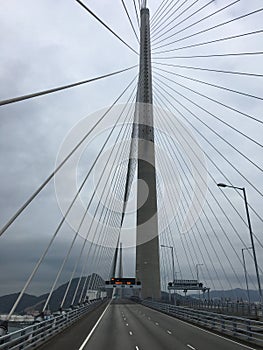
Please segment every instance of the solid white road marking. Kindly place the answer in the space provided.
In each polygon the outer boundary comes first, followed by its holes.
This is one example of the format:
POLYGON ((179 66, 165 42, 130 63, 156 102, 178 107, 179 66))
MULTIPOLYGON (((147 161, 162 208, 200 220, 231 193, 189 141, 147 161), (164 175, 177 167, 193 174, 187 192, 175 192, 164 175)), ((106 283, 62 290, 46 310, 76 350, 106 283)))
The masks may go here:
POLYGON ((173 333, 169 330, 167 330, 168 335, 169 334, 171 334, 173 333))
POLYGON ((194 347, 189 344, 187 344, 187 348, 188 347, 193 350, 196 350, 194 347))
POLYGON ((129 334, 132 335, 133 335, 132 331, 129 331, 129 334))
POLYGON ((83 350, 85 346, 91 337, 101 320, 107 311, 111 303, 111 300, 110 302, 103 312, 98 320, 87 337, 82 344, 79 349, 79 350, 83 350))

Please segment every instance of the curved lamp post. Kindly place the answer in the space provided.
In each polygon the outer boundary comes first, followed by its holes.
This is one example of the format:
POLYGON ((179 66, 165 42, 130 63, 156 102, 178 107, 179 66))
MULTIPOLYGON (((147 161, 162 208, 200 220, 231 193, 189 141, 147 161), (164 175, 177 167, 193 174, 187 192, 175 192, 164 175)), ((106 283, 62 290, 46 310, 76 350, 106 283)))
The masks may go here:
MULTIPOLYGON (((197 265, 196 263, 196 267, 197 279, 198 284, 199 282, 199 271, 198 267, 201 266, 205 265, 202 263, 198 263, 197 265)), ((199 305, 200 303, 200 290, 198 291, 199 297, 199 305)))
MULTIPOLYGON (((175 278, 175 270, 174 255, 174 250, 173 246, 170 246, 164 245, 162 243, 161 247, 163 248, 167 248, 171 249, 172 261, 172 271, 173 277, 172 275, 173 280, 173 284, 174 284, 175 278)), ((174 289, 174 293, 175 295, 175 291, 174 289)), ((175 300, 174 301, 175 303, 175 300)))
POLYGON ((253 254, 254 261, 257 279, 258 285, 259 294, 260 298, 261 306, 263 301, 262 294, 261 285, 260 280, 258 266, 255 248, 253 235, 250 217, 249 212, 248 205, 245 188, 243 187, 238 187, 222 183, 218 183, 217 186, 222 188, 226 188, 226 187, 235 189, 240 190, 243 192, 243 200, 244 198, 246 212, 248 225, 250 235, 251 245, 252 250, 253 254))
POLYGON ((243 265, 245 277, 247 292, 248 300, 250 306, 250 296, 248 284, 247 272, 245 260, 244 251, 251 249, 253 248, 251 247, 245 247, 247 248, 242 248, 242 253, 243 265))

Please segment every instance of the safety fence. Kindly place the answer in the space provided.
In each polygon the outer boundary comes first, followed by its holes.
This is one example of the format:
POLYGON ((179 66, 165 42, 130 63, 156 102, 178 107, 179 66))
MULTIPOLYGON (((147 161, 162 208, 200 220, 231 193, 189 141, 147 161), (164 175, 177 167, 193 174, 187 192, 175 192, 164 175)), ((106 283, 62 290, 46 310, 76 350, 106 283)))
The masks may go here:
POLYGON ((217 300, 217 301, 210 300, 210 301, 204 300, 206 301, 190 298, 192 299, 182 299, 176 300, 176 305, 181 306, 213 312, 227 314, 232 315, 257 319, 262 317, 262 309, 261 304, 257 304, 253 303, 251 304, 245 303, 241 301, 234 302, 217 300))
POLYGON ((34 349, 36 348, 45 342, 50 338, 59 333, 65 329, 70 326, 82 317, 96 308, 104 302, 101 300, 96 300, 89 304, 83 305, 68 311, 63 311, 56 316, 52 316, 48 319, 41 322, 36 323, 6 335, 0 337, 0 350, 13 349, 34 349))

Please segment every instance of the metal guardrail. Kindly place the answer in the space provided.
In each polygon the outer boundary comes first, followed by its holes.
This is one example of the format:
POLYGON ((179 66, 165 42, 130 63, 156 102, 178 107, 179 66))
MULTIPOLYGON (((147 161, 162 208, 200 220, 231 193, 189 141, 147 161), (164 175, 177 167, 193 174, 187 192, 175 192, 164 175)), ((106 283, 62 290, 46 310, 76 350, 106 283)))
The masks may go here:
POLYGON ((211 300, 209 301, 205 300, 193 299, 178 299, 177 302, 177 306, 184 306, 189 308, 202 310, 206 311, 219 313, 232 315, 251 318, 262 318, 262 308, 260 304, 250 304, 242 302, 237 302, 225 301, 223 302, 219 300, 215 301, 211 300))
POLYGON ((46 341, 53 336, 59 333, 74 323, 87 313, 93 310, 102 303, 102 299, 91 303, 87 305, 84 305, 59 315, 30 326, 24 328, 6 335, 0 337, 0 350, 31 349, 35 349, 46 341))
POLYGON ((230 335, 236 338, 242 339, 248 342, 263 346, 263 322, 256 321, 244 318, 209 312, 205 311, 195 310, 183 307, 162 303, 145 300, 146 301, 142 301, 142 305, 165 313, 186 321, 197 324, 206 328, 230 335))

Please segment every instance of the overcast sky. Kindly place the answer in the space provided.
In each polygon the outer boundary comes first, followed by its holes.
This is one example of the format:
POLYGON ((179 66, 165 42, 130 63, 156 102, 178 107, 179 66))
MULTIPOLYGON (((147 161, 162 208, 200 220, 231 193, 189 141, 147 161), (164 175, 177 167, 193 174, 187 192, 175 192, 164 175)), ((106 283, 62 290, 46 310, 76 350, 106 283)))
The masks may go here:
MULTIPOLYGON (((166 206, 160 217, 160 229, 166 228, 160 238, 161 244, 174 245, 176 253, 176 271, 182 271, 182 278, 196 278, 196 263, 205 264, 200 269, 201 278, 210 286, 217 288, 245 287, 243 270, 240 262, 243 245, 237 234, 241 237, 246 247, 250 246, 248 229, 237 213, 245 220, 244 201, 233 189, 220 190, 210 176, 217 182, 227 182, 226 178, 234 185, 246 188, 249 202, 259 215, 251 214, 253 230, 262 245, 262 196, 245 180, 247 179, 263 194, 262 172, 198 121, 190 111, 196 115, 258 166, 263 167, 262 148, 234 131, 190 102, 193 101, 258 142, 262 144, 262 124, 227 109, 163 78, 159 74, 250 115, 262 121, 262 78, 161 66, 157 62, 221 70, 263 74, 262 56, 198 58, 172 58, 183 56, 262 51, 262 34, 185 49, 179 47, 262 29, 262 12, 159 49, 157 47, 261 8, 262 0, 242 1, 159 44, 157 40, 152 43, 154 97, 157 106, 165 94, 178 111, 167 105, 178 121, 175 125, 157 110, 155 116, 157 155, 157 177, 163 192, 158 199, 160 206, 166 206), (158 68, 261 97, 257 99, 218 89, 158 70, 158 68), (186 233, 184 223, 192 215, 199 219, 186 233), (199 165, 188 143, 203 157, 199 165), (158 84, 180 101, 180 106, 160 88, 158 84), (202 215, 194 209, 200 205, 204 204, 202 215), (167 87, 164 83, 185 96, 188 101, 167 87), (215 146, 209 145, 193 126, 215 146), (157 53, 168 49, 178 49, 167 53, 157 53), (166 212, 171 229, 167 228, 166 212), (228 215, 224 216, 218 202, 228 215), (194 185, 196 193, 191 189, 189 182, 194 185), (174 139, 178 147, 170 146, 174 139), (244 177, 231 167, 230 162, 244 177), (223 153, 224 160, 216 151, 223 153), (207 186, 203 181, 207 176, 207 186)), ((0 96, 1 100, 87 79, 138 64, 138 57, 87 13, 75 0, 27 0, 23 1, 13 0, 1 3, 0 24, 1 39, 0 62, 0 96)), ((75 140, 89 129, 102 113, 98 111, 111 105, 137 73, 135 69, 113 77, 69 90, 1 107, 0 112, 0 177, 0 222, 2 226, 54 169, 59 150, 65 146, 65 136, 73 134, 75 140)), ((0 295, 19 290, 54 232, 61 217, 61 212, 56 198, 54 182, 50 183, 40 195, 0 239, 1 284, 0 295)), ((27 292, 39 294, 47 291, 53 280, 74 235, 71 225, 65 225, 27 292)), ((138 51, 138 44, 120 1, 88 1, 84 2, 130 45, 138 51)), ((97 155, 114 120, 114 115, 90 139, 79 155, 80 159, 77 170, 67 174, 74 183, 80 183, 97 155)), ((123 232, 123 240, 128 247, 124 253, 124 272, 129 275, 134 275, 134 255, 132 229, 123 232)), ((216 0, 202 11, 176 27, 175 32, 211 14, 233 1, 216 0)), ((68 280, 83 241, 79 236, 59 283, 68 280)), ((163 285, 171 278, 171 261, 169 253, 162 251, 161 258, 163 285)), ((104 273, 110 261, 107 249, 105 255, 99 250, 102 259, 89 266, 89 273, 99 266, 98 272, 104 273)), ((201 0, 169 25, 168 29, 208 2, 201 0)), ((251 256, 246 252, 251 288, 256 288, 254 267, 251 256)), ((259 265, 263 270, 263 249, 256 240, 259 265)), ((132 0, 126 0, 135 27, 138 31, 132 0)), ((62 185, 65 202, 71 198, 65 181, 62 185)), ((156 0, 147 2, 152 14, 160 2, 156 0)), ((96 169, 97 177, 106 161, 107 154, 96 169)), ((84 202, 92 194, 90 185, 82 198, 84 202)), ((178 11, 178 15, 195 1, 189 0, 178 11)), ((134 221, 131 213, 125 223, 128 228, 134 221)), ((132 89, 120 102, 126 102, 132 89)), ((98 250, 90 250, 95 257, 98 250)))

